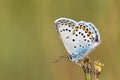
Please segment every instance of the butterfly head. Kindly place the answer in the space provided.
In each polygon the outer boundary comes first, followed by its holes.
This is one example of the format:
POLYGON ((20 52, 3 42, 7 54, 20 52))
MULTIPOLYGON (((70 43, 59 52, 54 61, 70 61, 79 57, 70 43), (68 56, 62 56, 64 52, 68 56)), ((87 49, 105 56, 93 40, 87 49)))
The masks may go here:
POLYGON ((69 57, 68 55, 68 60, 72 62, 74 61, 73 57, 70 55, 69 57))

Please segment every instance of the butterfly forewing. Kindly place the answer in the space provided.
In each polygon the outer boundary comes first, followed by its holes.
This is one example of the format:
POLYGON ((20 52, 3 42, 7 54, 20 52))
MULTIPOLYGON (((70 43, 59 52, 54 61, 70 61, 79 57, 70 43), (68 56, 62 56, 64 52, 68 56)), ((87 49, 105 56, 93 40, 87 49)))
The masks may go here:
POLYGON ((60 18, 61 19, 57 19, 55 22, 56 27, 57 31, 61 38, 63 42, 65 47, 70 54, 72 54, 72 39, 73 35, 72 37, 73 34, 72 33, 76 25, 76 22, 73 20, 65 18, 60 18))

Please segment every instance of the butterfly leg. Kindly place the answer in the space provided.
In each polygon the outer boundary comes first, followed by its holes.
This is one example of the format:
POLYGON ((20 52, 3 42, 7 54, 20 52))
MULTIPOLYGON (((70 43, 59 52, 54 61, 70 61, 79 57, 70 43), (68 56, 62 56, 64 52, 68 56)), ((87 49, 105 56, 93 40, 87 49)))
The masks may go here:
POLYGON ((64 56, 60 56, 59 59, 56 60, 52 63, 56 63, 67 57, 67 55, 62 55, 64 56))
POLYGON ((81 65, 81 63, 80 65, 79 60, 76 60, 75 63, 79 65, 80 67, 81 65))

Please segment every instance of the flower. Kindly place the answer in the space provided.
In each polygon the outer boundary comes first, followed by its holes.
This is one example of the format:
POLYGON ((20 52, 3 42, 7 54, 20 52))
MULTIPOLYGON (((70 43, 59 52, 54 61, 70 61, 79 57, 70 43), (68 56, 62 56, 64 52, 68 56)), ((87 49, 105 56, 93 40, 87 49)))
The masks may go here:
POLYGON ((95 63, 92 64, 89 57, 85 57, 80 63, 83 70, 84 71, 86 80, 98 80, 101 72, 103 69, 104 64, 103 64, 98 60, 93 62, 95 63))

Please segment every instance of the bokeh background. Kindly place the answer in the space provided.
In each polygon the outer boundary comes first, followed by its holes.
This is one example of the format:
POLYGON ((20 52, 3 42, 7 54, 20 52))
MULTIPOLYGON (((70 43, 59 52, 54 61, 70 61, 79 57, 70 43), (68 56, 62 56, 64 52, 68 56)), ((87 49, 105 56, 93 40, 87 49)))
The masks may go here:
POLYGON ((98 28, 101 35, 101 41, 102 41, 101 45, 96 48, 89 56, 90 56, 92 60, 96 60, 98 59, 103 63, 105 64, 103 71, 100 76, 101 80, 120 80, 120 25, 120 0, 0 0, 0 80, 84 80, 84 75, 81 68, 77 65, 74 63, 70 62, 66 59, 64 59, 59 62, 55 64, 52 63, 61 56, 67 54, 68 54, 57 34, 57 33, 54 27, 54 20, 61 17, 65 17, 73 19, 77 21, 83 20, 85 21, 89 21, 95 24, 97 28, 98 28))

